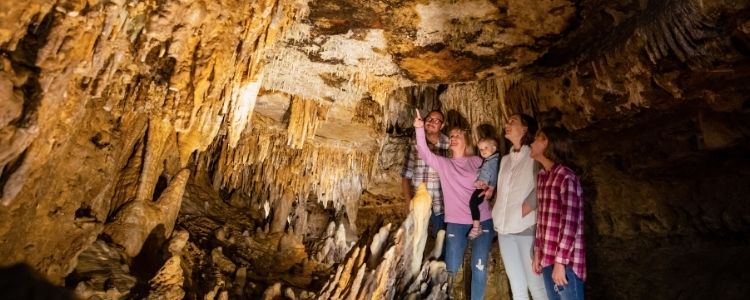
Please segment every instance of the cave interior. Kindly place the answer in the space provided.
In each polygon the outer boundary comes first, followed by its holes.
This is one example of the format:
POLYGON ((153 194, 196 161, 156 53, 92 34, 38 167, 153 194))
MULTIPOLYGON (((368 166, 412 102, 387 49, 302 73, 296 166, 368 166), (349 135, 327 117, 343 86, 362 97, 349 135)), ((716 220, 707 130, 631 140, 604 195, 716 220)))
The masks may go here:
MULTIPOLYGON (((0 298, 67 299, 448 299, 436 261, 428 257, 435 240, 420 244, 416 209, 410 212, 401 190, 401 173, 413 134, 414 111, 443 110, 447 127, 468 126, 474 139, 498 133, 514 112, 533 115, 541 125, 563 127, 572 133, 576 168, 583 183, 587 269, 586 296, 595 299, 742 299, 750 295, 750 44, 750 1, 742 0, 202 0, 31 0, 0 1, 0 298)), ((485 299, 512 299, 497 244, 493 241, 485 299)), ((451 299, 468 299, 468 272, 459 271, 451 299)), ((507 141, 502 141, 501 154, 508 152, 507 141)))

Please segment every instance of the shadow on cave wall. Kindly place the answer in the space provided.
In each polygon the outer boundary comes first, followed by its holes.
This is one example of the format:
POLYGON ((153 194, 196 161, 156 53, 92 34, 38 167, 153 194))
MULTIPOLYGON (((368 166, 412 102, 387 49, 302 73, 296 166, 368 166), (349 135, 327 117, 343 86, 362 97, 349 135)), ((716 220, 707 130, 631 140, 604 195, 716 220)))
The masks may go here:
POLYGON ((750 294, 750 269, 750 204, 747 200, 750 193, 750 112, 715 113, 700 105, 689 104, 669 112, 646 112, 627 120, 611 120, 622 124, 600 124, 615 130, 599 130, 592 128, 578 132, 579 160, 584 169, 582 176, 586 201, 586 236, 588 267, 587 297, 594 299, 741 299, 750 294), (707 118, 713 114, 719 118, 707 118))

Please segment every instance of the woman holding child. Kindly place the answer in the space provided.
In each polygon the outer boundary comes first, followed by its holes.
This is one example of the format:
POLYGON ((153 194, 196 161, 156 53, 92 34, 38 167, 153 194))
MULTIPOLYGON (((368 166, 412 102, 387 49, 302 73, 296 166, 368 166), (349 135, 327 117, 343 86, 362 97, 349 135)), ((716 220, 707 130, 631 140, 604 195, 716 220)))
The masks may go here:
POLYGON ((504 137, 513 144, 509 153, 502 157, 499 170, 496 191, 496 198, 492 212, 494 228, 498 233, 500 252, 510 284, 513 300, 529 299, 529 290, 534 300, 547 299, 543 278, 532 270, 532 262, 535 224, 536 220, 536 182, 534 161, 530 156, 530 146, 533 141, 538 127, 535 119, 525 114, 514 114, 508 120, 504 128, 504 137))
MULTIPOLYGON (((417 150, 421 158, 430 166, 438 172, 443 193, 445 209, 446 235, 446 250, 445 257, 446 267, 451 279, 451 283, 463 260, 466 245, 468 241, 468 234, 472 228, 472 218, 469 206, 471 196, 475 189, 474 184, 482 159, 474 155, 472 147, 468 137, 468 129, 455 128, 449 131, 451 158, 440 157, 430 151, 425 141, 424 122, 418 110, 413 124, 416 131, 417 150)), ((491 231, 493 227, 488 202, 484 201, 479 206, 479 222, 483 233, 470 241, 472 246, 471 271, 471 299, 483 299, 486 285, 489 252, 493 235, 491 231)))

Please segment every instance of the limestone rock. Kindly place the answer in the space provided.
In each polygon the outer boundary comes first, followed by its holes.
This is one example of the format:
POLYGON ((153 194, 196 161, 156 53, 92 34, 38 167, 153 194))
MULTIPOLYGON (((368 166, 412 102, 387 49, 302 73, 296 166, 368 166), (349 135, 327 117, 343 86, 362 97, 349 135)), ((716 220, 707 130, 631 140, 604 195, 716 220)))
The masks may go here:
POLYGON ((149 286, 150 290, 147 299, 180 299, 184 297, 185 293, 183 289, 183 283, 184 279, 183 275, 183 271, 181 267, 181 260, 180 256, 172 256, 149 282, 149 286))

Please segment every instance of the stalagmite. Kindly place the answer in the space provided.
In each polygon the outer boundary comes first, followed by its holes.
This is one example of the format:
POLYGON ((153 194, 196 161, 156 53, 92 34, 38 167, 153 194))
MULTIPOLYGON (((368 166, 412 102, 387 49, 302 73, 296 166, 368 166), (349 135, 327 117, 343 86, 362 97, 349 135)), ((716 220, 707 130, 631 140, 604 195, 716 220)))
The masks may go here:
POLYGON ((427 238, 427 231, 428 223, 432 210, 432 199, 426 189, 426 185, 422 182, 417 188, 411 202, 412 211, 411 216, 414 220, 414 225, 411 239, 415 242, 412 248, 411 269, 411 273, 409 277, 407 277, 406 282, 412 279, 408 278, 416 276, 420 269, 422 262, 422 256, 427 238))
POLYGON ((435 239, 435 242, 434 247, 430 254, 429 258, 436 259, 440 257, 441 257, 443 249, 445 236, 445 230, 441 229, 442 230, 439 230, 435 239))
POLYGON ((387 245, 387 241, 390 234, 391 228, 391 224, 389 223, 379 229, 378 233, 376 233, 370 245, 370 257, 367 263, 372 266, 375 266, 382 257, 387 245))
POLYGON ((336 288, 330 299, 340 299, 342 293, 348 286, 352 278, 353 274, 353 270, 355 267, 355 262, 357 261, 360 254, 360 250, 363 250, 359 247, 355 247, 351 254, 350 259, 343 266, 341 270, 341 276, 335 286, 336 288))
POLYGON ((162 232, 158 233, 168 238, 171 233, 180 208, 182 198, 188 178, 191 175, 189 170, 183 168, 172 180, 169 185, 156 202, 140 201, 133 201, 126 204, 115 217, 115 220, 105 228, 104 232, 110 236, 114 242, 124 247, 128 255, 135 257, 140 251, 143 244, 147 238, 157 226, 161 225, 162 232))
MULTIPOLYGON (((340 299, 339 296, 346 296, 343 292, 348 290, 349 299, 391 299, 419 292, 419 287, 426 281, 435 286, 439 286, 447 280, 447 276, 421 276, 420 282, 413 281, 416 274, 436 274, 440 273, 434 264, 426 263, 422 264, 422 255, 427 228, 425 216, 429 216, 431 209, 431 201, 423 186, 416 194, 412 211, 395 233, 392 244, 386 244, 389 234, 390 224, 382 227, 379 232, 372 237, 370 251, 361 251, 357 246, 349 254, 349 259, 337 268, 336 275, 331 278, 319 295, 318 299, 340 299), (356 269, 355 267, 365 259, 369 262, 356 269), (415 226, 415 216, 422 220, 419 226, 415 226), (380 258, 381 249, 385 249, 383 256, 380 258), (430 273, 430 267, 435 271, 430 273)), ((440 287, 432 293, 440 294, 440 287)))
POLYGON ((277 299, 280 295, 281 297, 281 285, 280 283, 276 283, 270 286, 264 291, 262 299, 265 300, 272 300, 277 299))
POLYGON ((126 257, 121 248, 101 240, 96 240, 77 257, 78 263, 70 278, 75 285, 75 295, 82 299, 89 299, 93 297, 111 298, 111 299, 123 297, 129 295, 131 290, 137 283, 138 279, 130 273, 130 268, 126 262, 126 257))
POLYGON ((182 299, 185 294, 183 287, 184 280, 183 271, 181 267, 181 256, 172 256, 149 282, 149 286, 150 290, 149 295, 146 299, 182 299))
POLYGON ((274 209, 274 214, 270 228, 270 232, 283 232, 286 227, 288 218, 295 195, 292 190, 286 189, 283 193, 281 199, 279 199, 278 204, 274 209))

